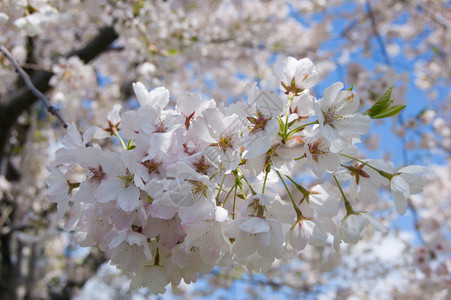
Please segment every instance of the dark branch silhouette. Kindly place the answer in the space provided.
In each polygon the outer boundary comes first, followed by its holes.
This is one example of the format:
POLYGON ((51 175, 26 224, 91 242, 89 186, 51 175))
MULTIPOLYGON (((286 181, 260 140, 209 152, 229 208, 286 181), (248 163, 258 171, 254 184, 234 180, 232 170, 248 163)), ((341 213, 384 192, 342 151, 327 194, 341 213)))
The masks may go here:
POLYGON ((57 108, 50 104, 49 99, 34 86, 30 78, 23 68, 21 68, 17 62, 11 55, 7 49, 0 44, 0 50, 13 65, 16 70, 24 81, 28 89, 41 101, 48 111, 50 113, 56 117, 60 121, 64 128, 67 128, 68 124, 66 122, 59 113, 57 108))
MULTIPOLYGON (((0 50, 12 63, 24 82, 9 98, 3 99, 0 103, 0 166, 3 160, 8 143, 11 129, 16 123, 17 119, 23 112, 27 110, 39 99, 43 103, 50 113, 55 115, 66 128, 66 123, 58 114, 55 107, 50 104, 47 97, 44 94, 51 89, 49 82, 54 73, 43 70, 36 71, 31 79, 22 67, 20 67, 5 48, 1 46, 0 50)), ((17 296, 17 287, 18 281, 21 277, 20 270, 20 259, 22 251, 19 246, 13 253, 14 243, 12 236, 14 229, 19 229, 20 227, 10 227, 13 229, 8 232, 0 234, 0 299, 16 300, 17 296), (12 259, 17 251, 16 260, 12 259)), ((98 34, 82 49, 72 51, 66 55, 66 57, 77 56, 85 63, 87 63, 109 49, 110 45, 119 37, 112 27, 105 27, 100 29, 98 34)), ((66 287, 63 288, 63 293, 54 293, 52 298, 57 299, 69 299, 76 288, 82 286, 90 276, 83 277, 83 279, 76 282, 68 282, 66 287)), ((15 210, 13 204, 8 204, 5 198, 0 200, 0 204, 11 207, 12 213, 9 217, 12 226, 14 217, 13 214, 15 210)), ((103 256, 93 262, 89 274, 90 275, 95 271, 104 260, 103 256)), ((36 253, 29 257, 29 267, 36 263, 36 253)), ((33 267, 29 268, 29 275, 26 279, 28 283, 33 280, 33 267)), ((29 296, 31 285, 25 297, 29 296)))
MULTIPOLYGON (((33 105, 37 99, 35 95, 27 86, 23 86, 8 99, 0 104, 0 161, 2 160, 4 152, 8 139, 10 129, 15 123, 20 114, 25 111, 33 105)), ((117 39, 118 36, 112 27, 105 27, 100 29, 98 35, 91 40, 84 48, 72 51, 65 57, 78 56, 83 62, 87 63, 109 48, 110 44, 117 39)), ((45 93, 50 90, 49 82, 54 73, 42 70, 37 72, 31 79, 32 85, 41 93, 45 93)))

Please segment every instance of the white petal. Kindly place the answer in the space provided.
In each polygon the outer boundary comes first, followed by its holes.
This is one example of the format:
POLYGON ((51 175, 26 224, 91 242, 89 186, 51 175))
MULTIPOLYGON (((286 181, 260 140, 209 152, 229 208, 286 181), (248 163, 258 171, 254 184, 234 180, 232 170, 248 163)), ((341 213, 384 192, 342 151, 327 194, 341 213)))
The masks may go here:
POLYGON ((116 233, 114 238, 109 242, 108 247, 109 249, 113 249, 120 245, 125 239, 127 235, 127 230, 124 230, 124 231, 117 233, 116 233))
POLYGON ((98 202, 103 203, 116 199, 122 191, 123 189, 123 185, 121 181, 116 178, 111 178, 113 179, 107 179, 101 182, 99 186, 95 192, 94 191, 94 196, 97 200, 98 202))
POLYGON ((360 234, 366 224, 367 220, 357 215, 352 214, 348 216, 347 215, 346 219, 342 220, 339 227, 339 234, 342 240, 347 243, 356 243, 362 238, 360 234))
POLYGON ((395 204, 396 209, 399 214, 403 216, 406 211, 407 207, 407 200, 405 196, 400 192, 396 191, 392 191, 392 193, 395 204))
POLYGON ((387 230, 383 224, 378 220, 370 215, 363 213, 362 212, 361 217, 365 218, 368 222, 374 229, 375 230, 381 232, 387 232, 387 230))
POLYGON ((248 219, 243 221, 239 226, 240 229, 248 233, 255 234, 264 232, 268 232, 270 229, 270 227, 267 221, 257 217, 249 217, 248 219))
POLYGON ((318 177, 322 177, 324 174, 326 170, 326 169, 323 164, 319 163, 315 160, 312 158, 313 159, 309 159, 309 162, 312 170, 314 174, 318 177))
POLYGON ((319 100, 321 104, 321 108, 323 112, 327 112, 331 106, 335 105, 336 98, 338 93, 344 86, 342 82, 336 82, 329 87, 325 89, 323 98, 319 100))
POLYGON ((410 188, 407 182, 400 176, 394 176, 391 181, 391 189, 395 204, 398 213, 402 215, 404 214, 407 208, 407 198, 410 193, 410 188))
POLYGON ((216 206, 215 209, 215 220, 219 222, 223 222, 227 219, 228 215, 228 211, 225 209, 219 206, 216 206))
POLYGON ((149 93, 148 102, 151 102, 148 105, 155 107, 155 106, 160 108, 163 109, 166 107, 169 102, 169 91, 164 87, 157 87, 149 93))
POLYGON ((261 112, 263 116, 267 117, 271 117, 275 118, 276 117, 282 112, 283 108, 283 103, 281 99, 275 93, 268 91, 262 91, 255 99, 256 108, 261 112))
POLYGON ((147 102, 147 101, 148 92, 144 85, 140 82, 137 82, 132 84, 133 89, 136 95, 141 106, 148 105, 147 102))
POLYGON ((423 166, 415 165, 411 165, 402 168, 398 170, 398 172, 405 173, 412 173, 410 174, 417 173, 422 173, 427 171, 427 168, 423 166))
POLYGON ((133 211, 139 204, 139 198, 140 194, 139 189, 132 185, 131 185, 121 192, 118 198, 117 203, 120 208, 127 212, 133 211))

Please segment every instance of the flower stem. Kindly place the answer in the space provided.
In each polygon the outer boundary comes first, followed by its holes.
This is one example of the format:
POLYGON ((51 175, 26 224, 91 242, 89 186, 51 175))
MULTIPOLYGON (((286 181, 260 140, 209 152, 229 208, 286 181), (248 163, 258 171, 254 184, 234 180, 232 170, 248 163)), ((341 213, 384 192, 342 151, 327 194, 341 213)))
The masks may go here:
POLYGON ((290 176, 286 175, 285 175, 296 187, 303 195, 303 197, 300 202, 299 205, 304 201, 305 198, 309 203, 309 197, 311 193, 299 184, 294 181, 290 176))
POLYGON ((119 134, 117 130, 113 130, 114 135, 119 138, 120 141, 125 151, 126 149, 127 151, 127 147, 124 141, 119 134))
POLYGON ((271 164, 268 164, 268 165, 265 170, 265 176, 263 185, 262 190, 262 194, 264 194, 267 180, 268 175, 271 170, 271 164))
POLYGON ((346 197, 343 191, 341 186, 338 181, 335 175, 333 176, 340 191, 344 200, 345 206, 347 213, 347 215, 354 214, 355 214, 355 212, 352 207, 350 203, 346 197))
POLYGON ((281 180, 291 200, 292 204, 297 216, 297 219, 298 221, 304 219, 306 218, 302 215, 302 213, 299 208, 296 204, 286 184, 283 179, 283 178, 277 170, 276 171, 276 172, 281 180))
POLYGON ((283 140, 285 140, 287 139, 288 123, 290 108, 291 103, 294 97, 294 94, 290 92, 288 96, 288 104, 286 112, 285 126, 284 127, 283 140))
MULTIPOLYGON (((234 187, 233 185, 227 194, 226 197, 221 205, 221 207, 224 207, 224 205, 226 202, 229 196, 232 191, 236 186, 235 184, 234 187)), ((219 193, 218 196, 219 198, 219 193)))
POLYGON ((294 129, 289 132, 288 131, 288 135, 287 138, 291 137, 293 134, 302 130, 306 127, 311 125, 318 124, 320 123, 318 122, 320 121, 317 120, 313 121, 309 123, 304 124, 294 129))
POLYGON ((233 210, 232 214, 232 218, 234 221, 235 217, 235 207, 236 203, 237 189, 237 185, 235 185, 234 199, 232 209, 233 210))
POLYGON ((216 203, 218 206, 219 202, 219 196, 222 190, 223 184, 225 180, 226 174, 224 174, 223 178, 220 185, 216 198, 216 203))
POLYGON ((218 173, 219 175, 219 173, 223 168, 223 166, 221 166, 219 170, 212 175, 209 179, 212 180, 218 173))
POLYGON ((390 181, 395 175, 376 168, 366 162, 365 162, 361 160, 345 154, 341 153, 340 154, 340 155, 351 159, 359 162, 371 168, 376 171, 382 176, 386 178, 390 181))
POLYGON ((248 186, 251 191, 253 195, 256 195, 257 194, 255 190, 254 190, 250 184, 242 171, 238 168, 236 169, 241 173, 242 177, 248 186))

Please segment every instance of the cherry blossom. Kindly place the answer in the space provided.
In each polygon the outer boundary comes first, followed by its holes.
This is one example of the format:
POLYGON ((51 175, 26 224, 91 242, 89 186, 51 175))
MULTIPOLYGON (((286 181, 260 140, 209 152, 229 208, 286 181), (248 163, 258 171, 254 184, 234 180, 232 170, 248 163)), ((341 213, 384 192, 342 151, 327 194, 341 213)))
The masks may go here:
POLYGON ((426 171, 426 168, 422 166, 408 166, 402 168, 398 170, 391 180, 390 186, 393 196, 396 208, 399 214, 404 214, 407 208, 407 197, 410 195, 416 194, 421 192, 424 186, 421 176, 417 173, 422 173, 426 171))
POLYGON ((338 152, 342 150, 346 147, 346 141, 342 140, 349 137, 362 135, 368 131, 370 127, 370 117, 366 115, 356 112, 359 106, 359 98, 357 94, 349 90, 339 91, 344 87, 340 81, 325 89, 324 97, 317 102, 314 102, 314 107, 321 129, 321 133, 327 140, 329 144, 331 152, 338 152))
POLYGON ((339 237, 342 240, 347 243, 356 243, 362 239, 361 233, 366 226, 370 225, 375 230, 382 232, 386 232, 386 230, 382 223, 372 216, 362 212, 349 214, 341 221, 338 229, 339 237))
MULTIPOLYGON (((395 104, 410 102, 412 85, 425 89, 424 100, 410 107, 396 122, 372 121, 371 125, 388 124, 409 148, 404 163, 434 161, 437 152, 447 159, 451 143, 448 105, 441 85, 449 86, 449 40, 450 14, 445 3, 420 0, 412 2, 358 1, 349 7, 338 1, 228 1, 216 1, 194 6, 192 1, 31 1, 19 0, 0 3, 0 42, 32 77, 39 79, 39 86, 71 124, 64 139, 57 144, 61 132, 27 94, 10 61, 1 59, 0 78, 1 110, 19 102, 22 108, 1 115, 1 179, 2 243, 10 246, 11 265, 2 255, 2 268, 16 275, 2 277, 4 285, 24 297, 46 298, 70 290, 69 283, 83 284, 89 264, 80 264, 67 245, 70 234, 60 231, 65 226, 79 246, 93 246, 89 260, 98 250, 137 279, 131 286, 149 286, 153 293, 162 293, 170 281, 174 289, 184 289, 181 280, 192 282, 218 265, 229 267, 222 278, 241 278, 242 264, 250 271, 264 271, 275 287, 280 281, 299 290, 307 290, 324 279, 321 274, 339 259, 326 256, 330 235, 336 236, 344 206, 336 188, 343 188, 353 206, 368 213, 392 210, 379 191, 390 184, 398 213, 409 206, 426 251, 436 252, 445 242, 440 232, 449 229, 447 202, 447 169, 428 168, 437 175, 427 181, 424 197, 416 194, 423 185, 417 172, 395 172, 388 162, 365 158, 356 148, 384 146, 386 136, 364 136, 370 119, 364 112, 392 84, 395 104), (230 224, 252 217, 280 222, 283 252, 279 261, 257 251, 244 259, 231 252, 236 242, 229 233, 230 224), (354 90, 336 89, 336 98, 315 84, 333 72, 354 90), (353 103, 334 120, 332 106, 323 108, 322 103, 342 100, 352 94, 353 103), (252 101, 264 92, 277 100, 274 114, 252 101), (264 202, 262 218, 250 211, 242 210, 255 199, 264 202), (92 54, 91 42, 107 33, 113 36, 92 54), (260 81, 254 94, 243 88, 247 81, 260 81), (335 175, 341 180, 338 186, 318 184, 335 175), (285 188, 276 172, 293 179, 285 188), (287 262, 293 253, 302 255, 302 262, 287 262), (360 63, 361 54, 376 63, 360 63), (231 146, 220 148, 230 135, 231 146), (48 170, 43 165, 56 156, 48 170), (289 234, 305 237, 290 241, 289 234), (144 254, 147 243, 152 259, 144 254), (332 39, 337 46, 324 48, 332 39), (343 24, 343 31, 337 33, 337 24, 343 24), (211 238, 216 249, 207 248, 211 238), (126 253, 135 253, 134 258, 122 256, 126 253), (323 261, 334 261, 326 269, 323 261), (19 94, 25 101, 13 101, 19 94), (314 148, 318 138, 322 147, 314 148), (48 175, 48 193, 44 192, 48 175)), ((446 270, 449 266, 441 254, 425 260, 424 269, 410 273, 409 289, 392 291, 407 298, 442 298, 447 287, 446 270), (422 279, 412 279, 421 272, 422 279)), ((341 293, 363 297, 365 284, 356 284, 357 288, 341 288, 341 293)), ((413 246, 405 252, 414 256, 413 246)), ((9 293, 0 297, 15 299, 9 293)), ((376 214, 381 221, 387 214, 376 214)), ((214 286, 225 285, 219 279, 214 286)))
POLYGON ((366 132, 370 118, 357 112, 359 103, 357 94, 350 91, 341 91, 343 84, 337 83, 326 89, 323 100, 314 100, 307 89, 317 82, 317 74, 310 60, 298 61, 292 58, 287 60, 282 76, 303 76, 302 90, 290 96, 286 105, 275 91, 259 89, 255 83, 247 85, 248 101, 224 106, 191 93, 184 94, 177 99, 176 107, 169 106, 170 98, 169 91, 162 87, 148 91, 141 82, 132 85, 141 107, 124 112, 118 104, 107 114, 108 128, 90 127, 83 140, 75 125, 70 125, 67 135, 63 140, 63 149, 58 150, 48 195, 58 206, 58 217, 69 209, 71 218, 69 228, 74 230, 77 242, 84 246, 96 244, 111 257, 111 263, 129 272, 136 272, 131 287, 146 286, 154 293, 163 293, 167 283, 179 284, 180 280, 195 281, 198 273, 208 273, 217 265, 244 264, 249 271, 268 270, 274 262, 291 254, 299 255, 307 246, 326 247, 333 236, 336 248, 341 241, 355 243, 362 239, 361 234, 365 226, 371 225, 375 230, 385 232, 385 227, 368 213, 354 211, 337 179, 337 187, 327 184, 314 185, 308 190, 292 179, 296 165, 305 161, 317 178, 326 173, 351 181, 349 197, 355 201, 357 191, 369 194, 361 197, 363 202, 377 203, 379 189, 387 186, 389 177, 396 203, 400 202, 397 193, 405 195, 419 192, 421 178, 416 174, 424 169, 416 166, 403 167, 394 175, 390 166, 382 160, 358 160, 358 137, 366 132), (99 144, 86 144, 93 136, 98 139, 111 138, 118 139, 123 148, 119 151, 104 150, 99 144), (67 180, 63 171, 75 166, 82 167, 85 178, 78 183, 67 180), (301 194, 301 198, 295 200, 283 177, 287 177, 301 194), (347 214, 337 226, 336 219, 340 211, 340 199, 343 199, 347 214), (314 103, 315 109, 300 112, 302 104, 314 103), (279 193, 281 182, 288 198, 279 193), (317 117, 317 121, 305 122, 306 117, 317 117), (345 118, 346 126, 340 123, 345 118))

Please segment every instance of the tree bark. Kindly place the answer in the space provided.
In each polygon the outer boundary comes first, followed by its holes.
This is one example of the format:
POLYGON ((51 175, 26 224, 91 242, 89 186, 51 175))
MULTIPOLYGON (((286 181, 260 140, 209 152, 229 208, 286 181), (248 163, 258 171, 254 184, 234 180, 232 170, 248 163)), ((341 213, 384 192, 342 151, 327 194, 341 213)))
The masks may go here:
MULTIPOLYGON (((35 96, 24 86, 23 86, 7 100, 0 104, 0 161, 2 160, 9 136, 10 129, 15 123, 20 114, 32 106, 37 100, 35 96)), ((111 43, 117 39, 118 35, 112 27, 105 27, 100 29, 98 35, 91 40, 86 46, 78 50, 71 51, 66 57, 77 56, 86 63, 90 61, 106 50, 107 50, 111 43)), ((35 73, 32 77, 32 82, 37 89, 43 93, 45 93, 50 90, 49 81, 53 74, 52 72, 44 71, 42 70, 35 73)))
MULTIPOLYGON (((10 134, 10 130, 17 120, 21 113, 27 110, 36 102, 37 98, 29 91, 25 85, 22 85, 12 96, 0 103, 0 166, 4 157, 10 134)), ((13 235, 9 233, 0 235, 0 299, 13 300, 17 300, 17 283, 16 264, 12 258, 12 253, 13 235)), ((81 49, 72 51, 66 55, 66 57, 77 56, 83 61, 87 63, 108 49, 111 44, 119 37, 112 27, 105 27, 100 29, 98 34, 86 46, 81 49)), ((34 73, 31 79, 34 86, 43 93, 45 93, 50 90, 49 82, 54 73, 41 70, 34 73)), ((93 266, 98 268, 98 265, 93 266)))

